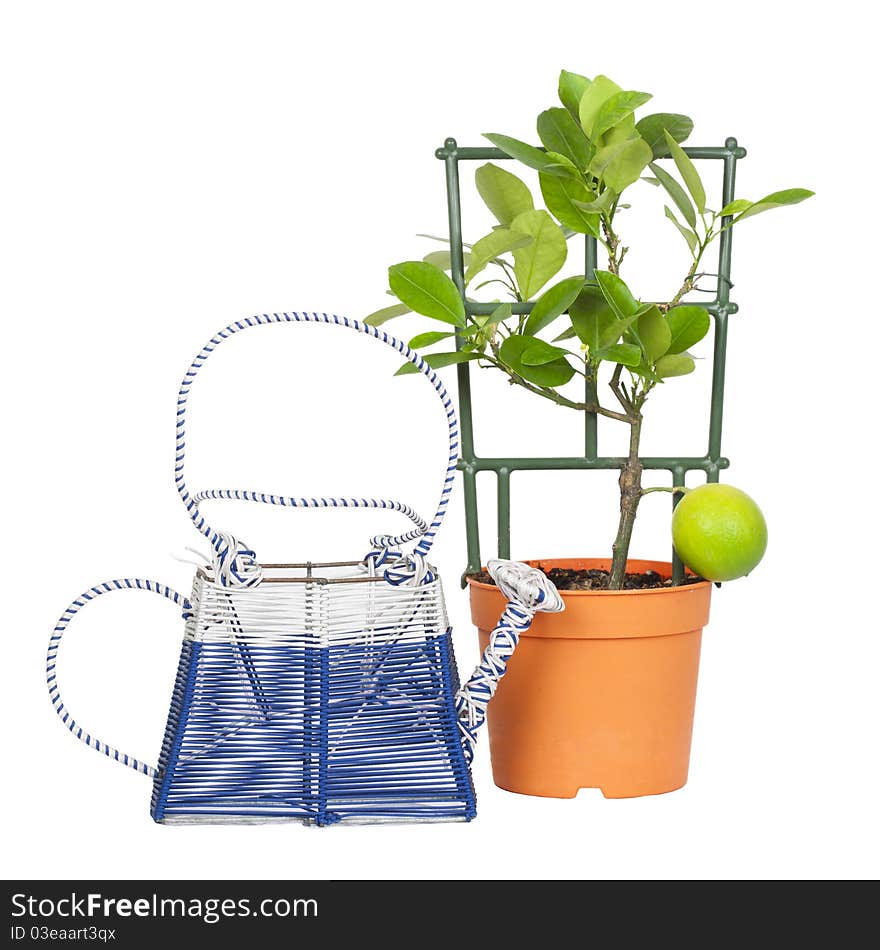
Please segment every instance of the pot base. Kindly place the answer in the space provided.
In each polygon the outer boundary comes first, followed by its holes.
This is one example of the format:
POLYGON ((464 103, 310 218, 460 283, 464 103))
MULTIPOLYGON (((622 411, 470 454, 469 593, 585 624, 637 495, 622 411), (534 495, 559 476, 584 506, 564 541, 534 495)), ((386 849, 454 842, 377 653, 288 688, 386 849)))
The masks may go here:
POLYGON ((538 797, 561 799, 575 799, 581 791, 599 791, 605 799, 624 799, 665 794, 680 789, 686 784, 686 780, 680 784, 676 784, 670 787, 648 791, 633 791, 632 788, 603 787, 592 785, 583 785, 571 790, 567 788, 558 787, 551 789, 531 790, 525 787, 508 787, 493 779, 494 784, 500 789, 516 794, 538 797))

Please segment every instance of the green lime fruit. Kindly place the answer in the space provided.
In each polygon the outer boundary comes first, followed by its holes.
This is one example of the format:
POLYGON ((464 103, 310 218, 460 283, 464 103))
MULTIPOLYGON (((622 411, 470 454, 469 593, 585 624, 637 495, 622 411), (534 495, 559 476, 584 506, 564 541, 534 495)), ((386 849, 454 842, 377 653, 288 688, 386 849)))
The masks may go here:
POLYGON ((672 520, 672 532, 674 547, 680 558, 691 570, 710 581, 730 581, 749 574, 761 560, 766 550, 768 535, 766 522, 760 509, 751 497, 744 492, 727 484, 710 483, 688 491, 675 508, 672 520))

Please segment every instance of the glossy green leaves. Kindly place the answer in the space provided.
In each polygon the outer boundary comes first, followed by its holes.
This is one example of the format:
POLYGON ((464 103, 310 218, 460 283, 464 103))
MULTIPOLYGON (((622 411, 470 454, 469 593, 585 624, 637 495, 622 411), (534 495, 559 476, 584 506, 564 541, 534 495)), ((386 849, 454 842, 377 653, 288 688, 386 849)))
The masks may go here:
POLYGON ((515 276, 521 294, 524 299, 530 299, 563 267, 567 256, 567 245, 563 233, 547 212, 542 210, 534 210, 525 212, 517 216, 512 223, 512 230, 528 236, 532 239, 529 243, 519 246, 513 250, 515 276))
POLYGON ((529 167, 538 171, 563 177, 578 177, 569 165, 560 163, 539 149, 511 137, 495 133, 486 133, 485 137, 506 154, 529 167))
POLYGON ((670 330, 671 336, 667 352, 675 354, 683 352, 703 339, 709 331, 711 320, 708 312, 702 307, 695 305, 682 305, 669 310, 666 316, 670 330))
MULTIPOLYGON (((472 361, 480 358, 480 353, 461 351, 446 352, 427 354, 422 357, 432 369, 439 369, 449 366, 472 361)), ((398 376, 414 374, 419 372, 418 368, 408 360, 398 369, 394 375, 398 376)))
POLYGON ((668 354, 658 359, 655 364, 654 369, 655 374, 661 379, 679 376, 687 375, 693 372, 695 368, 695 363, 692 357, 687 354, 668 354))
MULTIPOLYGON (((475 243, 471 249, 470 262, 465 275, 465 281, 468 285, 489 263, 503 254, 532 243, 533 238, 521 228, 513 228, 499 227, 475 243)), ((523 214, 536 214, 540 212, 530 211, 523 214)))
POLYGON ((584 277, 577 276, 565 279, 549 288, 536 300, 530 313, 525 323, 523 332, 528 335, 533 335, 541 331, 562 314, 571 306, 584 286, 584 277))
POLYGON ((740 199, 722 209, 721 214, 725 215, 736 214, 733 224, 763 212, 777 208, 797 204, 813 196, 814 192, 807 189, 793 188, 771 193, 757 202, 753 203, 740 199))
POLYGON ((676 179, 657 163, 651 163, 650 167, 661 186, 665 189, 688 224, 692 228, 696 228, 696 214, 693 205, 685 191, 676 179))
POLYGON ((578 116, 582 128, 591 141, 596 142, 597 138, 594 134, 594 125, 602 107, 609 99, 622 91, 620 87, 606 76, 600 75, 595 77, 589 86, 584 92, 579 103, 578 116))
POLYGON ((561 103, 575 119, 579 119, 579 112, 580 102, 586 89, 590 86, 591 80, 584 76, 562 69, 558 82, 558 95, 561 103))
POLYGON ((577 169, 584 169, 588 164, 595 149, 579 124, 565 108, 551 108, 541 113, 537 120, 537 130, 539 138, 548 152, 561 154, 572 162, 577 169))
POLYGON ((590 172, 600 179, 608 187, 618 194, 639 179, 644 169, 652 160, 651 148, 639 137, 614 142, 599 149, 596 153, 590 165, 590 172))
POLYGON ((410 261, 392 265, 389 269, 389 285, 392 291, 404 305, 415 312, 446 323, 461 327, 465 326, 465 307, 457 288, 451 279, 441 270, 431 264, 421 261, 410 261))
POLYGON ((539 178, 542 195, 547 208, 554 217, 564 225, 579 233, 588 234, 598 238, 600 234, 600 214, 596 211, 585 210, 584 206, 597 199, 582 181, 561 178, 540 173, 539 178))
POLYGON ((665 136, 667 146, 675 164, 696 206, 696 210, 701 213, 705 212, 706 202, 705 190, 699 174, 692 161, 667 130, 665 136))
POLYGON ((519 213, 535 209, 531 193, 525 183, 514 174, 491 163, 487 163, 476 170, 475 177, 475 184, 483 201, 501 225, 508 226, 519 213))
POLYGON ((503 341, 499 350, 499 358, 512 372, 529 382, 542 387, 555 387, 566 384, 574 375, 574 369, 561 354, 565 352, 562 348, 555 347, 529 336, 513 335, 503 341), (552 357, 542 361, 552 351, 552 357))
MULTIPOLYGON (((423 261, 432 264, 441 270, 450 271, 452 266, 451 257, 451 252, 447 249, 430 252, 423 257, 423 261)), ((469 261, 470 255, 468 251, 463 251, 463 261, 466 266, 469 261)))
POLYGON ((653 97, 649 93, 630 91, 621 91, 611 96, 601 104, 594 119, 591 134, 592 141, 599 141, 605 133, 627 120, 632 120, 633 129, 635 124, 632 116, 636 108, 649 101, 653 97))
POLYGON ((618 275, 602 270, 597 270, 595 274, 596 281, 603 296, 618 318, 623 319, 633 316, 639 311, 639 302, 635 299, 627 285, 618 275))
POLYGON ((655 382, 667 377, 687 374, 694 369, 693 359, 685 350, 700 341, 708 331, 711 319, 704 308, 692 305, 680 305, 665 313, 655 304, 640 304, 620 277, 607 271, 598 270, 595 284, 586 285, 569 309, 573 329, 586 347, 590 361, 595 364, 603 360, 623 364, 637 374, 655 382))
POLYGON ((636 123, 635 129, 651 148, 654 159, 665 157, 670 154, 666 136, 666 132, 678 143, 685 141, 691 133, 693 128, 693 121, 685 115, 665 113, 658 113, 645 116, 636 123))

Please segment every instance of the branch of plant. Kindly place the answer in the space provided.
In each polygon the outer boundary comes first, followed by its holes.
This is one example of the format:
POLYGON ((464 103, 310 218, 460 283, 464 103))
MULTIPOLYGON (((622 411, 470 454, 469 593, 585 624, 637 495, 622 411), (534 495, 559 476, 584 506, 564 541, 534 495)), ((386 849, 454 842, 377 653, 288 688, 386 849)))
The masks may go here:
POLYGON ((511 269, 509 263, 500 258, 493 258, 492 262, 501 267, 507 278, 507 284, 514 296, 517 302, 522 302, 522 298, 517 285, 515 274, 511 269))
POLYGON ((493 354, 483 354, 480 358, 485 360, 508 376, 512 384, 518 385, 559 405, 579 411, 593 412, 604 417, 627 423, 631 421, 626 415, 610 410, 598 403, 579 402, 569 399, 552 388, 539 386, 531 383, 521 377, 504 364, 497 356, 498 345, 492 345, 493 354))
POLYGON ((707 227, 705 215, 701 215, 704 231, 703 239, 699 241, 698 248, 694 255, 692 264, 685 278, 676 294, 668 303, 659 306, 664 313, 678 305, 686 294, 693 290, 695 283, 694 278, 698 271, 703 256, 706 250, 719 233, 714 230, 717 219, 717 214, 713 212, 710 222, 707 227))
POLYGON ((616 398, 623 408, 626 414, 625 418, 627 422, 631 422, 631 416, 636 413, 636 408, 624 392, 621 385, 620 379, 623 367, 619 362, 615 367, 609 385, 616 398))

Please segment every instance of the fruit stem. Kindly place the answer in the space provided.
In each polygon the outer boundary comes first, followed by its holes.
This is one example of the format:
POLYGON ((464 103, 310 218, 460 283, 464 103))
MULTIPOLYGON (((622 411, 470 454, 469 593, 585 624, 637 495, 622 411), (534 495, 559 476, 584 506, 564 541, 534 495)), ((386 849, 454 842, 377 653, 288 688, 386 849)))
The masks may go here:
POLYGON ((641 495, 643 496, 653 492, 668 492, 685 494, 691 490, 684 486, 657 486, 644 489, 641 490, 641 495))

